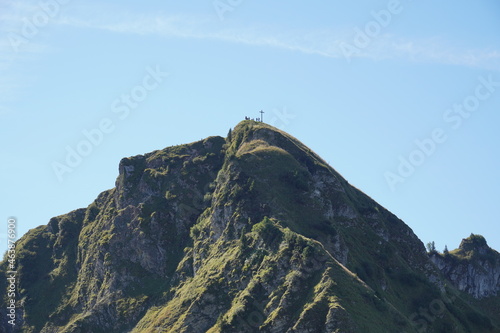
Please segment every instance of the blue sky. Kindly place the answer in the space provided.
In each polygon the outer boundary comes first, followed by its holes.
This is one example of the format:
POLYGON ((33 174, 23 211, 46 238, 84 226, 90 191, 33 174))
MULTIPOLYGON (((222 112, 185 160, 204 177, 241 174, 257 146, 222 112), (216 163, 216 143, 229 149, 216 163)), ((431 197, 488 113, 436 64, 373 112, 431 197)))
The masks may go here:
MULTIPOLYGON (((347 4, 343 1, 284 1, 262 2, 241 0, 168 1, 80 1, 76 0, 14 1, 5 0, 0 3, 0 117, 2 125, 0 215, 5 221, 12 216, 17 219, 19 237, 31 228, 47 223, 50 218, 90 204, 100 192, 113 187, 121 158, 200 139, 214 134, 223 136, 245 116, 259 117, 258 111, 264 109, 266 121, 292 134, 313 149, 354 185, 404 220, 424 242, 435 241, 438 249, 457 247, 470 233, 483 234, 493 248, 500 249, 499 219, 500 119, 500 2, 496 1, 359 1, 347 4)), ((0 241, 4 247, 7 230, 0 230, 0 241)))

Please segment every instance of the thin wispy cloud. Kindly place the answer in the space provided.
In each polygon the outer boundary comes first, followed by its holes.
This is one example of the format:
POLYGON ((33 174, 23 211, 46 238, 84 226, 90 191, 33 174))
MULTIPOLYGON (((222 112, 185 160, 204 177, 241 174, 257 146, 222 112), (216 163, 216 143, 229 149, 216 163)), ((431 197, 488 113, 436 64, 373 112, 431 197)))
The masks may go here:
MULTIPOLYGON (((366 47, 360 48, 347 59, 341 45, 354 45, 353 33, 333 29, 313 30, 287 29, 277 26, 266 26, 254 24, 250 26, 239 26, 234 22, 221 22, 216 15, 175 15, 152 13, 133 13, 125 11, 120 6, 76 4, 66 7, 62 7, 56 16, 50 19, 49 25, 54 29, 76 28, 80 29, 105 31, 110 33, 149 36, 158 36, 166 38, 199 39, 219 41, 229 43, 281 49, 311 55, 352 62, 360 59, 379 60, 394 60, 418 63, 434 63, 500 71, 500 49, 467 49, 452 46, 445 40, 434 37, 416 40, 390 34, 382 33, 371 40, 366 47)), ((49 45, 44 45, 39 35, 20 45, 17 51, 13 45, 11 38, 12 34, 22 35, 23 24, 41 10, 41 6, 21 1, 6 1, 0 3, 0 108, 7 98, 12 98, 22 82, 29 82, 29 78, 16 74, 16 68, 22 67, 26 60, 43 52, 47 52, 49 45)))
MULTIPOLYGON (((152 16, 140 15, 136 17, 129 14, 118 15, 121 19, 110 18, 109 20, 87 19, 78 18, 73 16, 64 16, 56 23, 79 28, 97 29, 115 33, 145 35, 153 35, 171 38, 209 39, 231 43, 278 48, 309 54, 315 54, 328 57, 338 57, 342 54, 334 54, 316 43, 325 43, 325 39, 310 38, 310 33, 282 33, 278 31, 269 34, 270 27, 231 27, 221 26, 217 20, 209 17, 167 16, 152 16)), ((331 42, 337 42, 330 37, 331 42)))
POLYGON ((407 41, 393 36, 389 36, 382 42, 384 49, 384 53, 393 54, 393 58, 406 58, 412 61, 438 63, 452 65, 472 67, 491 70, 500 70, 500 51, 488 49, 460 49, 447 44, 446 41, 440 38, 430 38, 423 40, 419 40, 407 41))
MULTIPOLYGON (((10 45, 10 37, 14 34, 19 35, 23 35, 23 29, 28 21, 38 12, 42 11, 41 7, 21 1, 12 1, 6 0, 1 2, 0 3, 0 33, 2 42, 9 41, 10 45)), ((2 51, 6 51, 3 48, 2 51)))
MULTIPOLYGON (((171 38, 209 39, 247 45, 277 48, 308 54, 331 58, 342 59, 347 56, 340 45, 354 45, 354 35, 345 31, 325 30, 285 30, 275 26, 237 26, 224 22, 220 22, 215 14, 202 16, 175 15, 127 12, 118 6, 102 5, 84 5, 80 4, 69 8, 64 8, 59 15, 51 20, 51 25, 67 26, 84 29, 94 29, 123 34, 155 35, 171 38)), ((446 40, 439 40, 434 37, 416 40, 389 34, 380 34, 371 40, 369 45, 350 55, 352 59, 371 59, 375 60, 394 59, 415 62, 427 62, 474 67, 492 70, 500 70, 500 49, 460 49, 447 44, 446 40)), ((23 22, 39 10, 39 6, 21 1, 17 2, 9 0, 1 5, 0 22, 0 32, 4 37, 13 32, 20 32, 23 22)), ((38 52, 42 47, 33 47, 22 50, 27 53, 38 52)), ((5 46, 0 44, 0 51, 6 51, 5 46)), ((0 59, 0 68, 4 59, 0 59)))
MULTIPOLYGON (((62 18, 58 23, 74 27, 104 30, 110 32, 126 34, 152 35, 175 38, 209 39, 247 45, 278 48, 291 51, 331 58, 340 59, 345 58, 345 52, 341 49, 342 44, 353 44, 353 36, 347 36, 345 32, 329 31, 279 31, 279 27, 242 27, 228 26, 219 22, 214 18, 181 16, 141 15, 136 16, 129 14, 116 15, 108 20, 85 19, 68 16, 62 18)), ((500 50, 482 49, 459 49, 447 44, 445 40, 439 40, 434 37, 417 40, 409 40, 390 34, 381 34, 372 40, 369 46, 360 49, 351 55, 352 59, 370 59, 374 60, 395 59, 414 62, 435 63, 473 67, 491 70, 500 70, 500 50)))
POLYGON ((33 22, 33 17, 37 18, 39 14, 44 14, 43 9, 39 4, 35 4, 23 1, 17 1, 5 0, 0 2, 0 116, 14 111, 6 105, 10 102, 17 99, 23 87, 29 86, 29 84, 33 79, 29 73, 25 69, 25 64, 29 62, 42 53, 46 53, 49 47, 41 42, 37 35, 40 30, 33 22), (25 34, 30 31, 30 36, 25 34))

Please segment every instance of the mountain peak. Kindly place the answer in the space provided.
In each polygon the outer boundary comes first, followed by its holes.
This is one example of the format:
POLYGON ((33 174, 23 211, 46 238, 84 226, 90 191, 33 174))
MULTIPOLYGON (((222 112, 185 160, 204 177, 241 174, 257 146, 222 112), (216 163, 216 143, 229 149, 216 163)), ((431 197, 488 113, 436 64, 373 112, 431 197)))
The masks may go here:
POLYGON ((481 235, 478 235, 472 234, 467 238, 463 239, 460 244, 459 249, 466 252, 475 252, 481 254, 485 254, 490 250, 491 250, 487 243, 486 239, 481 235))
MULTIPOLYGON (((276 146, 288 151, 289 150, 295 150, 299 148, 304 151, 311 151, 298 140, 286 132, 265 123, 251 120, 244 120, 237 125, 232 132, 232 138, 231 143, 233 143, 236 150, 241 149, 243 145, 253 142, 253 147, 263 144, 265 146, 276 146)), ((247 146, 246 150, 253 148, 247 146)))
MULTIPOLYGON (((6 314, 3 309, 0 327, 3 332, 218 332, 418 332, 427 328, 438 331, 492 332, 499 319, 480 304, 473 308, 467 301, 471 295, 479 299, 487 294, 475 292, 485 286, 452 287, 439 264, 433 264, 420 240, 406 224, 362 192, 355 188, 311 150, 291 135, 264 123, 247 120, 239 123, 226 138, 214 137, 121 160, 115 188, 104 192, 89 206, 52 219, 49 224, 30 231, 17 242, 19 286, 16 296, 20 326, 13 329, 5 320, 6 314), (437 301, 446 302, 436 314, 437 301), (428 308, 434 315, 423 313, 428 308)), ((476 236, 463 243, 463 251, 481 249, 487 244, 476 236)), ((488 280, 488 291, 495 291, 495 271, 478 271, 475 275, 488 280)), ((0 270, 4 275, 8 270, 8 260, 3 260, 0 270)), ((498 298, 488 304, 500 305, 498 298)), ((4 298, 1 309, 8 308, 4 298)), ((0 288, 7 288, 4 278, 0 288)))

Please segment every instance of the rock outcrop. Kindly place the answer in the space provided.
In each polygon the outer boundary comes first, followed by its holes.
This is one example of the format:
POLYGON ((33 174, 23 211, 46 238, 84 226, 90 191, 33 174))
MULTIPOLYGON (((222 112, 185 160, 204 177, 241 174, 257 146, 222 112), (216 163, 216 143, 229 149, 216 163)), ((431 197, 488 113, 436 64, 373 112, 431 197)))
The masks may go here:
POLYGON ((469 294, 478 299, 499 295, 500 291, 500 254, 488 246, 484 237, 477 235, 471 235, 468 239, 463 239, 458 249, 444 254, 434 253, 431 254, 431 259, 434 263, 453 284, 456 288, 469 294))

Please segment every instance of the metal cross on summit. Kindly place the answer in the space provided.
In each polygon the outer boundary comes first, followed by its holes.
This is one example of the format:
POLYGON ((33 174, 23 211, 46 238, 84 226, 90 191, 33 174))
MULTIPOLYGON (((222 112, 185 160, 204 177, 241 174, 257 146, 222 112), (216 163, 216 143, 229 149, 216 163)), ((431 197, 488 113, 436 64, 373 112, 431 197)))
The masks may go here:
POLYGON ((260 121, 263 122, 263 114, 265 113, 262 109, 260 112, 261 114, 260 121))

